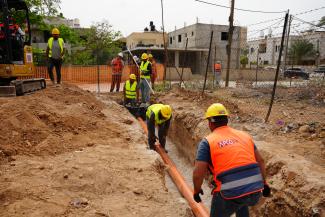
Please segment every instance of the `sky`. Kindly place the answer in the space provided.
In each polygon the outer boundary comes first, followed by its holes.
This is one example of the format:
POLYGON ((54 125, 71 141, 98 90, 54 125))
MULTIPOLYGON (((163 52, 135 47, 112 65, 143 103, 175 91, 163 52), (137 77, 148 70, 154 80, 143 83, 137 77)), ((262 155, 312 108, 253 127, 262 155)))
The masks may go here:
MULTIPOLYGON (((161 0, 93 0, 89 1, 81 0, 61 0, 61 11, 67 19, 79 18, 82 27, 89 27, 92 23, 106 20, 112 25, 114 30, 120 30, 123 36, 127 36, 133 32, 142 32, 144 28, 149 26, 149 22, 153 21, 159 31, 162 25, 161 0)), ((176 28, 179 28, 196 23, 197 17, 200 23, 217 24, 223 24, 228 25, 228 20, 230 9, 218 7, 201 3, 194 0, 163 0, 164 10, 164 19, 165 29, 168 33, 176 28)), ((325 6, 325 0, 236 0, 235 3, 236 8, 277 12, 285 11, 289 9, 291 14, 295 14, 313 9, 320 8, 325 6)), ((281 20, 255 25, 249 25, 267 20, 284 17, 285 13, 254 13, 235 10, 234 21, 235 25, 248 26, 248 37, 253 37, 260 34, 260 29, 265 29, 274 28, 274 33, 283 24, 281 20)), ((325 7, 323 9, 296 16, 305 21, 316 22, 323 16, 325 16, 325 7)), ((204 0, 212 3, 230 6, 230 0, 204 0)), ((302 25, 301 21, 295 20, 296 24, 295 28, 300 29, 308 28, 309 24, 302 25)), ((270 30, 263 30, 267 33, 270 30)))

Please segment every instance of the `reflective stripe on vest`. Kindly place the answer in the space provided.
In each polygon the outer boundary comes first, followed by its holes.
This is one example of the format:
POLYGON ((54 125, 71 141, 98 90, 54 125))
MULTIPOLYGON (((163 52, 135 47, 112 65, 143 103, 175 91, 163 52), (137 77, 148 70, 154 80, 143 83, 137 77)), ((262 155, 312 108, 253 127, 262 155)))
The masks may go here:
POLYGON ((154 104, 150 106, 149 106, 146 113, 147 119, 149 119, 150 118, 152 113, 154 113, 155 117, 155 124, 160 125, 170 119, 162 119, 164 120, 159 119, 159 113, 161 109, 163 106, 163 104, 154 104))
POLYGON ((141 74, 141 78, 150 79, 150 74, 147 73, 149 73, 148 70, 148 65, 151 64, 150 61, 147 60, 146 62, 142 61, 140 66, 141 74))
POLYGON ((125 88, 125 92, 126 98, 131 99, 136 99, 136 91, 137 83, 135 80, 132 85, 132 87, 130 81, 128 81, 130 80, 126 81, 125 88))
POLYGON ((231 199, 241 197, 254 192, 261 191, 263 188, 263 179, 258 165, 255 158, 254 144, 250 136, 244 132, 233 129, 227 126, 217 128, 206 138, 209 144, 212 163, 213 165, 213 172, 214 180, 217 186, 214 192, 221 192, 226 199, 231 199))
MULTIPOLYGON (((52 50, 54 38, 52 36, 48 41, 49 53, 49 57, 52 57, 52 50)), ((59 45, 61 50, 61 54, 62 53, 64 48, 63 46, 64 40, 62 38, 58 38, 59 45)))

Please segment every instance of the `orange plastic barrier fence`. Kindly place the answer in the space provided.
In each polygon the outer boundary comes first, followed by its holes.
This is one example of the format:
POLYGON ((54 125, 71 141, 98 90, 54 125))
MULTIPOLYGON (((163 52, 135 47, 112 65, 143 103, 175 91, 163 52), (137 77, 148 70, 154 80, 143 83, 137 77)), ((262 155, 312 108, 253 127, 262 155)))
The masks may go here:
MULTIPOLYGON (((88 84, 93 83, 97 83, 98 77, 98 68, 99 72, 100 83, 110 83, 112 78, 111 73, 112 72, 111 67, 107 65, 93 66, 78 66, 72 65, 70 66, 62 66, 61 71, 62 81, 65 81, 75 83, 86 83, 88 84)), ((42 78, 49 79, 48 70, 47 66, 35 66, 35 72, 34 76, 28 78, 42 78)), ((157 81, 163 81, 164 68, 162 64, 157 64, 157 81)), ((122 83, 128 79, 130 72, 130 66, 126 65, 123 69, 122 76, 122 83)), ((55 69, 53 69, 54 75, 55 77, 55 69)))

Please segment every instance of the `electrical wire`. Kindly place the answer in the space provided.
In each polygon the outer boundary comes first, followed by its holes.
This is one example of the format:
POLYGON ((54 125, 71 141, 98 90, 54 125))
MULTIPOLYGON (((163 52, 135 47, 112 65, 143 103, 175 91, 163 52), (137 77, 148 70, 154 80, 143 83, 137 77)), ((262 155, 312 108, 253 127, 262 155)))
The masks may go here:
POLYGON ((311 22, 303 20, 295 16, 292 16, 299 21, 310 25, 315 27, 325 29, 325 27, 321 26, 318 26, 311 22))
MULTIPOLYGON (((248 12, 259 13, 265 13, 269 14, 274 13, 284 13, 288 11, 268 11, 254 10, 246 9, 238 8, 234 8, 235 10, 248 12)), ((202 3, 211 5, 224 8, 230 8, 229 6, 221 5, 209 2, 208 2, 201 0, 194 0, 201 3, 202 3)))

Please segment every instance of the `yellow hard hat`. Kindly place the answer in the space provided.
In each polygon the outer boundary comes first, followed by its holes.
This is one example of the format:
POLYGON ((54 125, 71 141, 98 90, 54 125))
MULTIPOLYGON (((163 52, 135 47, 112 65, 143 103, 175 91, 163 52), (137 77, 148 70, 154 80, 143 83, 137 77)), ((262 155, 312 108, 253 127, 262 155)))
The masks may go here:
POLYGON ((149 54, 148 55, 149 58, 153 58, 153 56, 151 53, 149 54))
POLYGON ((59 35, 60 33, 59 29, 57 28, 53 28, 52 31, 52 35, 59 35))
POLYGON ((165 105, 161 108, 160 112, 161 110, 161 114, 164 118, 169 119, 171 117, 172 111, 171 107, 169 105, 165 105))
POLYGON ((130 74, 129 78, 133 80, 136 80, 136 75, 134 74, 130 74))
POLYGON ((143 53, 141 56, 141 59, 144 60, 148 59, 148 57, 147 53, 143 53))
POLYGON ((207 110, 205 114, 205 118, 207 119, 212 117, 221 116, 229 116, 229 114, 227 110, 224 106, 225 105, 223 105, 219 103, 215 103, 211 105, 207 110))

